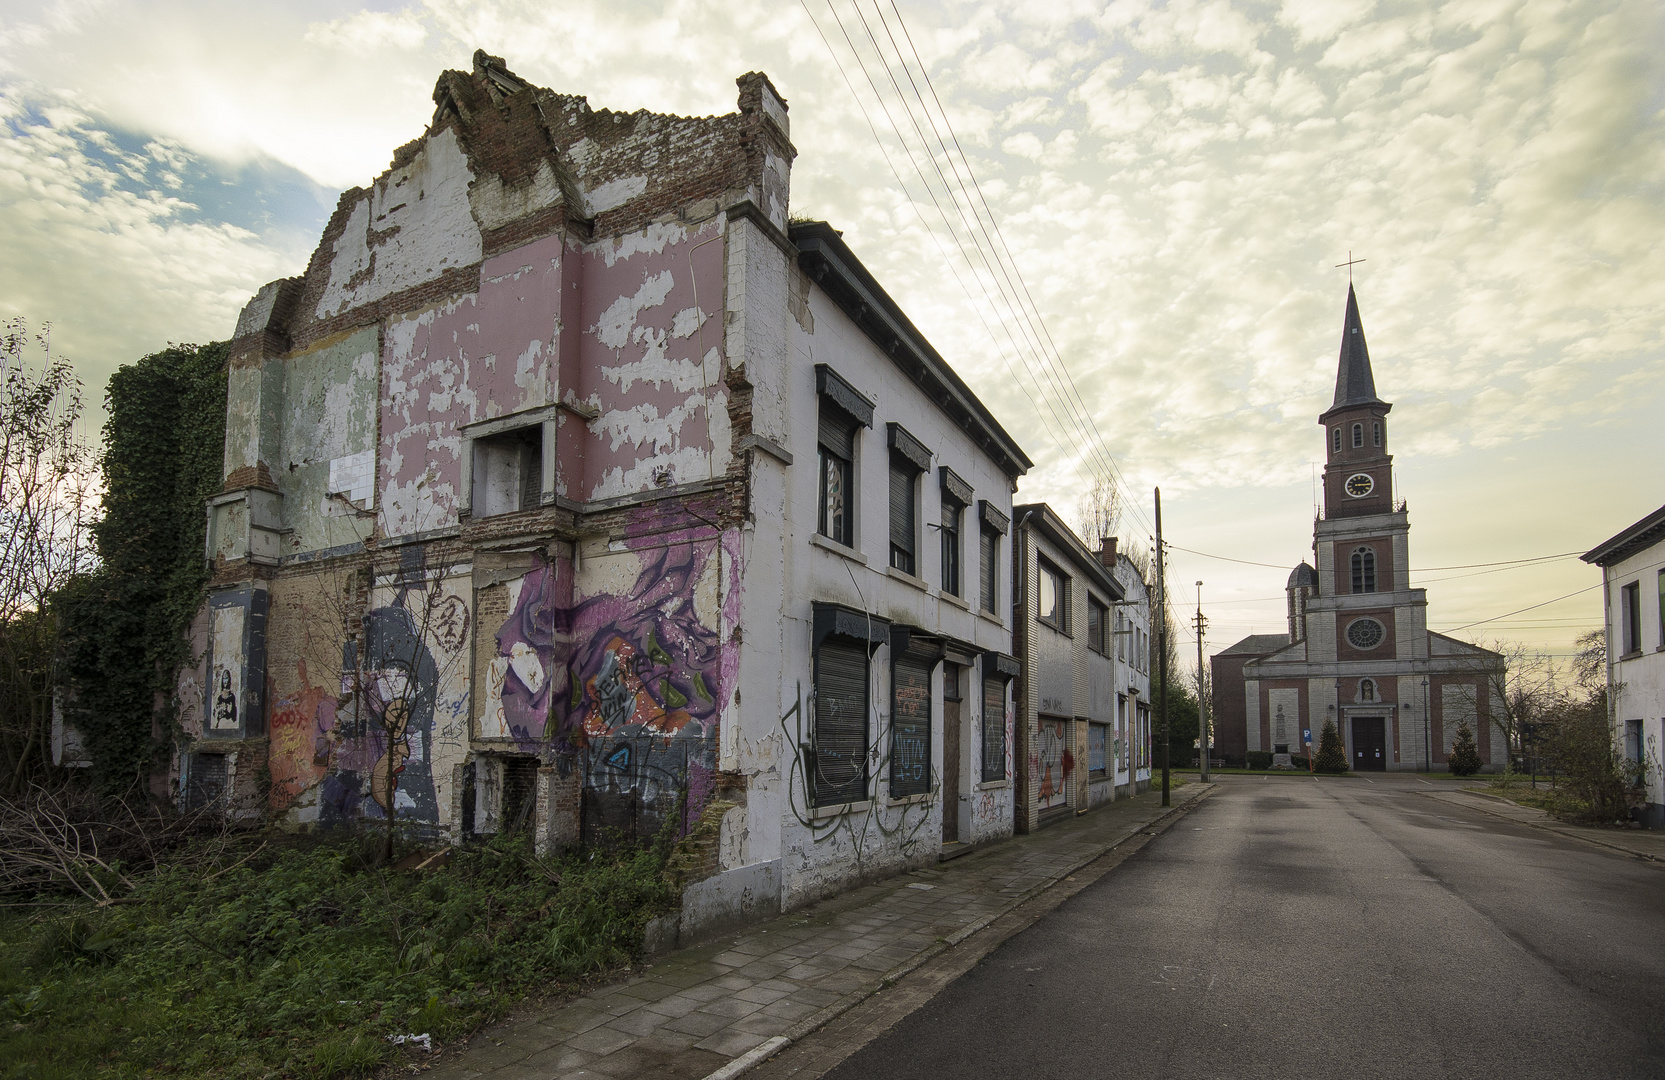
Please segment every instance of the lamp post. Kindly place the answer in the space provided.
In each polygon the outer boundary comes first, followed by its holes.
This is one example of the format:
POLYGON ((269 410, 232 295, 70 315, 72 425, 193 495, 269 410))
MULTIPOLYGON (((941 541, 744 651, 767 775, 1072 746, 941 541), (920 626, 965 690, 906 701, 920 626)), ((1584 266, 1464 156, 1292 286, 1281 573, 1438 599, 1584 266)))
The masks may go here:
POLYGON ((1425 771, 1431 772, 1431 723, 1429 699, 1429 680, 1425 677, 1422 681, 1422 686, 1424 702, 1425 754, 1425 771))

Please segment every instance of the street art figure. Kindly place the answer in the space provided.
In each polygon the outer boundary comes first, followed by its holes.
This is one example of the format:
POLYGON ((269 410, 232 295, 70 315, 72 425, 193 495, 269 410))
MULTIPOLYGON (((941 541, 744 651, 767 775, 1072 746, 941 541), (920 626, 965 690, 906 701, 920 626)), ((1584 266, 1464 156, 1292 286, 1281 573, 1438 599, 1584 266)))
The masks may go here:
POLYGON ((238 724, 238 713, 237 696, 232 686, 232 677, 229 669, 220 668, 220 687, 214 700, 212 727, 219 729, 235 729, 238 724))

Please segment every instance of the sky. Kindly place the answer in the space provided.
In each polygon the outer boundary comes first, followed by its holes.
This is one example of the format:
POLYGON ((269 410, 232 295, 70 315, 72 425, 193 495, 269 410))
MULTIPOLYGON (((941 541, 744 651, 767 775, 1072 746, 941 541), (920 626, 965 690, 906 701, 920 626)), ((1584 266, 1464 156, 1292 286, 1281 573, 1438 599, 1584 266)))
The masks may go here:
POLYGON ((1437 5, 1334 0, 994 4, 945 0, 806 0, 802 3, 464 0, 371 4, 0 0, 0 315, 51 323, 54 349, 74 362, 95 402, 114 368, 173 342, 227 338, 241 306, 263 282, 301 272, 341 190, 370 182, 431 117, 434 80, 484 47, 526 79, 608 108, 702 115, 734 111, 738 74, 766 71, 792 110, 792 213, 829 220, 1037 463, 1018 498, 1049 501, 1070 519, 1096 476, 1121 488, 1123 542, 1150 548, 1153 488, 1161 486, 1173 605, 1184 624, 1201 596, 1208 653, 1251 633, 1282 633, 1288 570, 1311 554, 1315 470, 1324 458, 1319 416, 1331 399, 1351 267, 1409 521, 1414 586, 1427 587, 1429 626, 1469 640, 1517 642, 1557 655, 1600 620, 1599 573, 1574 557, 1665 503, 1665 343, 1665 8, 1652 1, 1475 0, 1437 5), (978 229, 1003 253, 980 264, 978 229), (999 274, 1021 300, 1002 303, 999 274))

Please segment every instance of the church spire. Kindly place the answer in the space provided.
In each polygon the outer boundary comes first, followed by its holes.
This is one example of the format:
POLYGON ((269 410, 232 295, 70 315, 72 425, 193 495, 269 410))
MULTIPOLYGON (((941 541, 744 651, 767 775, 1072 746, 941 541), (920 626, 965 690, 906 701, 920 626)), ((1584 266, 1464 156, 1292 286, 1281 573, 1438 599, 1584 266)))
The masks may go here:
POLYGON ((1367 346, 1353 286, 1349 282, 1349 288, 1334 400, 1329 412, 1345 407, 1367 404, 1386 404, 1377 397, 1367 346))

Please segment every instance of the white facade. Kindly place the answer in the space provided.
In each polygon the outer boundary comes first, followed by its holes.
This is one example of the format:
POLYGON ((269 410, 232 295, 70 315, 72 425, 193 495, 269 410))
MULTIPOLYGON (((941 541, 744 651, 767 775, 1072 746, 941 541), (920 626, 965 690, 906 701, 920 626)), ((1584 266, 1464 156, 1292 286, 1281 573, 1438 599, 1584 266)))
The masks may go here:
POLYGON ((1646 764, 1646 807, 1642 818, 1651 827, 1665 827, 1665 781, 1660 764, 1665 753, 1665 509, 1661 508, 1582 557, 1600 566, 1603 577, 1604 620, 1607 640, 1609 704, 1615 746, 1620 755, 1646 764))
POLYGON ((1028 461, 866 274, 832 230, 821 224, 793 229, 798 260, 753 224, 748 234, 742 307, 748 355, 754 430, 772 441, 751 456, 754 521, 747 527, 740 663, 740 720, 722 746, 720 767, 746 776, 746 801, 724 819, 721 871, 775 863, 783 909, 791 909, 866 879, 937 861, 946 844, 972 846, 1012 834, 1009 681, 1013 673, 1008 536, 998 531, 1010 516, 1012 491, 1028 461), (832 763, 818 719, 830 704, 817 697, 817 659, 828 641, 846 642, 867 639, 864 776, 851 777, 848 759, 832 763), (847 544, 821 521, 820 423, 824 409, 849 420, 839 400, 863 416, 853 417, 847 544), (891 464, 897 440, 924 462, 912 484, 913 573, 892 566, 891 464), (894 721, 896 664, 911 647, 914 657, 929 653, 929 727, 920 748, 917 727, 901 735, 894 721), (958 596, 944 576, 943 507, 951 482, 966 504, 960 514, 958 596), (993 610, 983 610, 978 545, 985 520, 996 545, 993 610), (844 790, 829 796, 835 771, 844 790))

